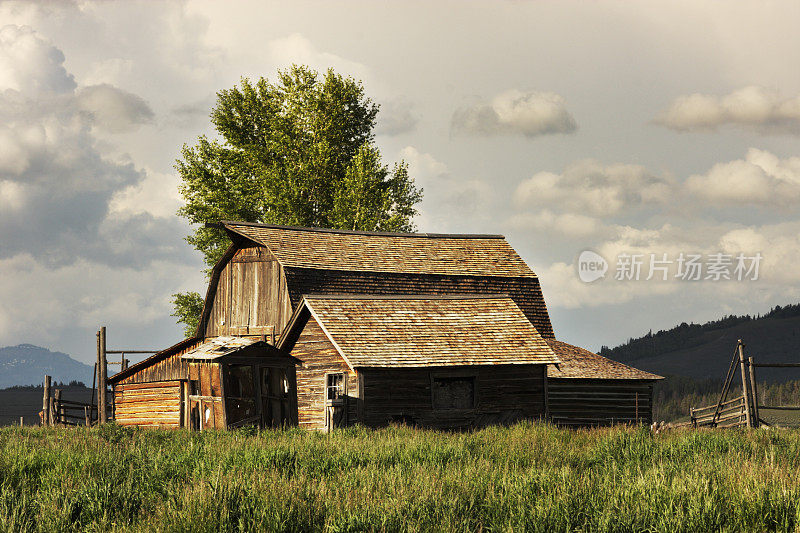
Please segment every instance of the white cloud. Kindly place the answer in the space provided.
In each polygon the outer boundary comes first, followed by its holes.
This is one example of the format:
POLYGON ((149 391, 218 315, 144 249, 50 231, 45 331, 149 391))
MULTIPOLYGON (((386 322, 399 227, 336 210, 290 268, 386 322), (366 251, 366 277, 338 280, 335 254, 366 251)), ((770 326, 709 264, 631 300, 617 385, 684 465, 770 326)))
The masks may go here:
POLYGON ((697 94, 679 97, 655 119, 656 123, 681 132, 696 131, 715 131, 723 125, 737 125, 768 133, 783 133, 800 134, 800 95, 790 98, 782 98, 777 92, 754 86, 748 86, 724 96, 697 94))
POLYGON ((0 28, 0 90, 7 89, 32 94, 47 92, 63 93, 73 91, 76 85, 72 75, 68 74, 63 66, 64 56, 60 50, 37 35, 31 28, 26 26, 7 25, 0 28))
POLYGON ((109 211, 112 215, 150 214, 156 217, 171 218, 183 202, 178 189, 179 179, 176 175, 160 173, 147 169, 144 179, 124 189, 117 191, 110 200, 109 211))
POLYGON ((181 240, 186 226, 174 217, 174 179, 165 180, 161 174, 149 178, 127 158, 113 158, 101 146, 105 141, 93 130, 95 125, 102 130, 127 131, 144 121, 152 119, 153 114, 142 98, 108 85, 86 87, 76 93, 73 78, 63 70, 64 54, 30 29, 7 27, 2 30, 2 51, 14 50, 13 57, 28 58, 27 64, 6 61, 6 65, 17 70, 4 72, 6 79, 30 80, 17 87, 37 86, 41 89, 21 91, 12 87, 0 92, 0 206, 0 232, 3 236, 0 258, 9 258, 19 254, 28 254, 50 265, 84 259, 106 264, 123 264, 143 269, 153 260, 183 256, 188 252, 181 240), (166 207, 143 208, 145 201, 153 201, 155 206, 169 206, 173 212, 156 222, 155 211, 166 211, 166 207), (152 181, 171 182, 156 193, 152 181), (56 80, 45 90, 41 80, 56 80), (130 245, 120 246, 126 238, 130 245))
POLYGON ((509 90, 498 95, 489 103, 480 103, 467 107, 463 107, 455 111, 451 120, 451 127, 454 132, 475 135, 517 134, 532 137, 549 134, 572 133, 577 130, 577 124, 567 109, 565 99, 557 94, 546 92, 530 92, 524 93, 518 90, 509 90))
POLYGON ((275 39, 267 43, 266 50, 273 62, 284 68, 294 64, 305 65, 322 72, 332 67, 338 74, 350 76, 363 81, 368 75, 368 70, 363 64, 349 60, 332 53, 319 51, 308 38, 299 33, 293 33, 285 37, 275 39))
POLYGON ((796 206, 800 199, 800 156, 781 159, 769 152, 751 148, 744 159, 716 164, 707 173, 690 176, 686 182, 686 191, 691 196, 711 202, 720 207, 728 204, 753 205, 768 207, 777 206, 796 206))
POLYGON ((93 124, 111 133, 119 133, 132 131, 139 126, 153 121, 154 114, 147 103, 140 97, 107 84, 88 86, 80 89, 76 96, 76 102, 78 109, 88 114, 93 124))
POLYGON ((377 122, 376 133, 389 136, 399 135, 412 132, 416 127, 420 119, 414 111, 413 106, 407 98, 396 98, 384 101, 380 105, 380 111, 377 117, 377 122))
POLYGON ((647 206, 660 205, 667 201, 673 188, 671 180, 663 176, 658 176, 649 172, 643 166, 622 164, 604 165, 595 160, 585 160, 569 165, 562 173, 540 172, 516 186, 514 201, 519 208, 546 208, 578 214, 590 214, 596 216, 611 216, 647 206))
POLYGON ((539 211, 518 213, 509 218, 507 223, 509 227, 518 230, 533 230, 551 235, 555 234, 565 236, 572 239, 596 236, 606 229, 603 223, 597 218, 575 213, 558 213, 546 208, 539 211))
POLYGON ((422 231, 439 232, 450 231, 454 220, 467 216, 474 232, 479 232, 480 228, 473 225, 481 220, 485 220, 489 215, 489 206, 495 199, 495 195, 490 185, 480 179, 453 176, 446 165, 430 154, 421 152, 412 146, 408 146, 400 151, 400 158, 408 163, 410 176, 425 190, 417 223, 422 231))

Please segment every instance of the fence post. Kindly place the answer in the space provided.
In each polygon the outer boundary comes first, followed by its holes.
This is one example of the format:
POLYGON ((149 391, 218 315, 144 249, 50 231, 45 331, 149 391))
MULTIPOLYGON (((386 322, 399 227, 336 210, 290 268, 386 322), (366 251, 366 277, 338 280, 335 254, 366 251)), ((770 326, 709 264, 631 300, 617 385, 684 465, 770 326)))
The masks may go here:
POLYGON ((91 417, 90 406, 84 407, 85 426, 88 428, 91 426, 91 417))
POLYGON ((757 385, 755 371, 755 366, 752 357, 748 357, 748 366, 750 373, 750 380, 752 392, 753 402, 754 427, 760 427, 759 400, 758 401, 757 385))
POLYGON ((46 374, 43 386, 43 391, 42 426, 48 426, 50 423, 49 415, 51 377, 46 374))
POLYGON ((690 407, 690 420, 692 427, 696 428, 697 426, 696 419, 694 413, 694 408, 692 407, 690 407))
POLYGON ((61 399, 62 389, 56 389, 53 394, 54 416, 54 425, 60 425, 62 421, 61 403, 61 399))
POLYGON ((103 325, 98 333, 98 416, 98 424, 104 424, 107 420, 107 371, 106 348, 106 327, 103 325))
POLYGON ((746 427, 753 427, 750 406, 750 397, 747 376, 746 362, 743 350, 744 345, 740 338, 738 341, 738 351, 742 383, 743 399, 746 427))

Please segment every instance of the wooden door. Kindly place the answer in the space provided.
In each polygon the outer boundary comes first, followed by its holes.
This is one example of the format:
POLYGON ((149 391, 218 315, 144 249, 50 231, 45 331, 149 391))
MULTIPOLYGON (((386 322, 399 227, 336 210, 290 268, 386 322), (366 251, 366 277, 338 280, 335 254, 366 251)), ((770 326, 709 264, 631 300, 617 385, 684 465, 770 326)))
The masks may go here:
POLYGON ((260 387, 262 427, 284 427, 291 424, 290 396, 290 388, 286 368, 276 367, 261 367, 260 387))
POLYGON ((324 399, 325 411, 325 429, 327 433, 337 428, 343 427, 347 425, 347 373, 330 373, 325 375, 324 399))

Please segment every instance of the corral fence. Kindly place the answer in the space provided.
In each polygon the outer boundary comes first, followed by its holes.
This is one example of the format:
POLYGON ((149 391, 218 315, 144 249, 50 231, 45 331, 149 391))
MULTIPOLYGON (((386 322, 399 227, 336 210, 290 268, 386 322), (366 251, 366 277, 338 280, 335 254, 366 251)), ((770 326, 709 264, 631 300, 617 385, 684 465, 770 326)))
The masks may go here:
POLYGON ((43 426, 83 425, 89 426, 113 420, 114 414, 114 399, 108 388, 108 365, 119 365, 120 371, 126 370, 130 364, 125 355, 134 354, 155 354, 157 350, 108 350, 106 346, 106 327, 102 326, 96 333, 97 349, 97 359, 94 366, 91 401, 87 403, 62 398, 63 390, 51 388, 51 376, 45 376, 43 391, 43 406, 40 415, 40 421, 43 426), (119 361, 109 361, 106 356, 111 354, 120 356, 119 361))
POLYGON ((738 340, 728 372, 726 376, 718 402, 704 407, 690 408, 690 423, 694 428, 705 427, 719 428, 734 427, 757 427, 771 425, 761 417, 760 411, 764 409, 800 411, 800 406, 788 405, 761 405, 759 397, 756 376, 756 368, 795 368, 800 369, 800 363, 756 363, 752 357, 745 357, 744 349, 745 345, 742 340, 738 340), (729 394, 738 369, 741 378, 742 394, 728 400, 729 394))

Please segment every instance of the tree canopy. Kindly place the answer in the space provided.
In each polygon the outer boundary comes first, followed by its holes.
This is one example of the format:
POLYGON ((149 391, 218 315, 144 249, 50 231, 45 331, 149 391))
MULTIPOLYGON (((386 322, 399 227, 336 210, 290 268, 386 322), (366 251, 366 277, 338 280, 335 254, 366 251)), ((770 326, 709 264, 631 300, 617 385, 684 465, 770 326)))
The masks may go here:
MULTIPOLYGON (((216 140, 201 136, 194 146, 183 146, 176 168, 182 181, 180 191, 186 203, 177 212, 197 227, 187 240, 204 255, 205 262, 210 268, 218 261, 229 242, 223 231, 204 225, 226 219, 286 225, 372 231, 413 231, 416 206, 422 196, 403 161, 387 167, 374 143, 374 129, 379 106, 366 97, 362 83, 329 70, 322 75, 304 66, 293 66, 279 73, 274 83, 262 77, 254 83, 244 77, 238 86, 218 92, 211 119, 218 135, 216 140)), ((191 314, 203 303, 198 293, 175 294, 175 315, 185 324, 196 323, 197 317, 191 314)))

